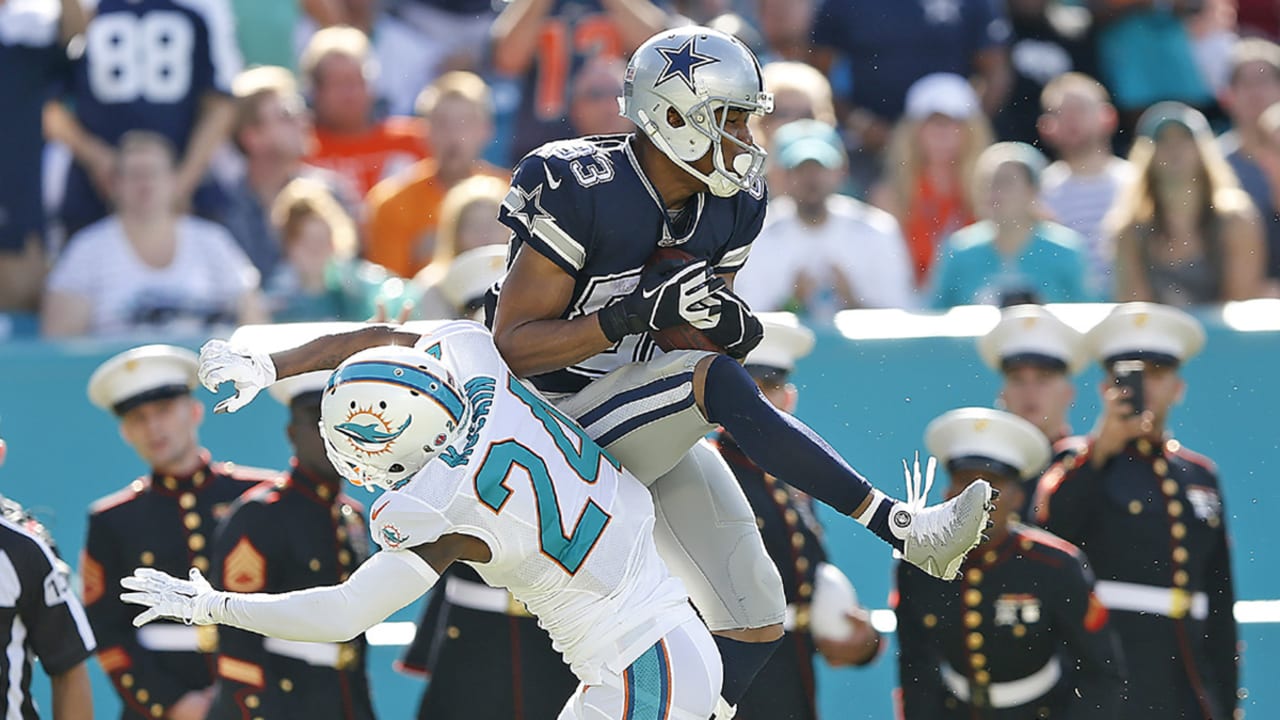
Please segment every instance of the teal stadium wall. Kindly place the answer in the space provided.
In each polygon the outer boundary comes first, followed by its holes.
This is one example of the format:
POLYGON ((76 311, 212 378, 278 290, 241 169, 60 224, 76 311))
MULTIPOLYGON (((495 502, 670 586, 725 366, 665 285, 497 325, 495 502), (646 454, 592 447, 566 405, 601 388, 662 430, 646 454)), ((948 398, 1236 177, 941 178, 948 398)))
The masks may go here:
MULTIPOLYGON (((978 361, 971 336, 994 323, 993 309, 937 317, 866 313, 844 313, 837 329, 821 331, 815 353, 801 362, 794 379, 802 392, 798 414, 833 443, 855 466, 887 492, 901 493, 901 460, 921 447, 923 427, 935 416, 956 406, 992 404, 999 380, 978 361)), ((1226 323, 1221 312, 1202 314, 1210 336, 1205 352, 1184 368, 1190 391, 1172 420, 1176 434, 1186 445, 1215 459, 1221 469, 1235 547, 1234 562, 1239 599, 1249 601, 1280 600, 1280 558, 1274 547, 1273 515, 1280 503, 1280 450, 1275 413, 1280 384, 1280 304, 1262 304, 1226 323), (1255 331, 1237 329, 1252 323, 1255 331)), ((0 471, 0 491, 26 504, 48 522, 66 559, 77 565, 89 502, 123 486, 145 469, 119 438, 112 418, 88 404, 84 386, 95 365, 126 345, 91 342, 53 344, 12 338, 0 344, 0 435, 10 443, 9 460, 0 471)), ((216 459, 276 468, 288 462, 283 408, 264 396, 234 417, 206 415, 202 438, 216 459)), ((861 670, 819 670, 821 705, 826 719, 890 718, 896 667, 892 642, 875 665, 861 670)), ((864 605, 885 608, 893 562, 884 546, 852 522, 824 513, 828 547, 835 562, 853 579, 864 605)), ((1252 718, 1280 718, 1280 689, 1264 679, 1280 677, 1280 611, 1270 621, 1244 623, 1246 708, 1252 718)), ((382 646, 372 651, 370 669, 379 716, 387 720, 411 719, 423 684, 390 669, 400 647, 382 646)), ((1088 428, 1098 408, 1096 368, 1082 374, 1072 418, 1076 429, 1088 428)), ((119 704, 95 663, 92 670, 98 718, 116 718, 119 704)), ((41 678, 36 684, 37 699, 48 709, 48 683, 41 678)), ((392 620, 412 620, 421 606, 415 604, 392 620)), ((352 488, 366 505, 371 496, 352 488)), ((214 397, 199 391, 210 409, 214 397)))

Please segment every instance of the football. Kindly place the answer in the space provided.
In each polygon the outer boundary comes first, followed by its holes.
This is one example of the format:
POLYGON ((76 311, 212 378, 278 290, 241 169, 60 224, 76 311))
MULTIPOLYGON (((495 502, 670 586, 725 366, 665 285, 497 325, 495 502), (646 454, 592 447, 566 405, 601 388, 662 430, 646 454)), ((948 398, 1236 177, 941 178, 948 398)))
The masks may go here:
MULTIPOLYGON (((684 349, 723 353, 724 349, 710 340, 701 330, 687 323, 670 327, 650 334, 657 345, 664 351, 670 351, 684 349)), ((663 262, 673 262, 684 264, 695 260, 696 256, 676 248, 659 248, 648 260, 647 265, 651 266, 663 262)))

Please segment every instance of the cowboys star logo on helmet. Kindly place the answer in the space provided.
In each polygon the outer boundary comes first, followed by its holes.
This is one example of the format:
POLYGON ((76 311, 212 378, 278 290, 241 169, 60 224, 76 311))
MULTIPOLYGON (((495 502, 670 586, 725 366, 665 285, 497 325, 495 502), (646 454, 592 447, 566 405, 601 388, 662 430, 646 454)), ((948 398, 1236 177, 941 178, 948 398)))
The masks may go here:
POLYGON ((754 142, 744 142, 724 129, 730 113, 734 111, 764 116, 773 110, 773 95, 764 90, 759 63, 750 50, 734 37, 703 27, 692 26, 674 29, 652 38, 635 51, 628 66, 620 105, 622 114, 633 121, 665 156, 686 172, 703 181, 714 196, 729 197, 744 189, 758 193, 767 152, 754 142), (706 174, 693 166, 710 152, 714 169, 706 174))
POLYGON ((702 66, 720 62, 717 58, 697 53, 695 43, 697 37, 690 37, 685 43, 678 48, 671 48, 657 47, 658 52, 665 58, 667 64, 655 85, 659 86, 673 78, 679 77, 689 89, 696 92, 693 81, 694 70, 702 66))

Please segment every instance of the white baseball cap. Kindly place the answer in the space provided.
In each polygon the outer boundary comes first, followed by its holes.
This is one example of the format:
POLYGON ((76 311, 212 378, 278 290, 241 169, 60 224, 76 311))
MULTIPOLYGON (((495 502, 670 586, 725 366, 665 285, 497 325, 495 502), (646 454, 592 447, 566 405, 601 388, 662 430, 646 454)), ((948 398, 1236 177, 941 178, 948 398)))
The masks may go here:
POLYGON ((950 472, 968 469, 984 470, 1015 478, 1030 479, 1042 471, 1051 459, 1051 445, 1046 436, 1030 422, 1010 413, 989 408, 969 407, 950 411, 934 419, 924 432, 927 450, 942 461, 950 472))
POLYGON ((933 73, 920 78, 911 85, 907 91, 904 104, 904 115, 911 119, 923 119, 936 114, 943 115, 959 121, 967 120, 980 110, 979 98, 970 83, 962 76, 951 73, 933 73))

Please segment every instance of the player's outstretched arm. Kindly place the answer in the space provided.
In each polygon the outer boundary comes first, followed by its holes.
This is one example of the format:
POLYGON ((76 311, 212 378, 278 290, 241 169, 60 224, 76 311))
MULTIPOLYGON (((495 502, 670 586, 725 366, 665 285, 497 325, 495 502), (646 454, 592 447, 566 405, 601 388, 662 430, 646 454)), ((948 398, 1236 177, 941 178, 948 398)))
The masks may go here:
POLYGON ((215 405, 215 412, 234 412, 250 402, 259 391, 280 379, 313 371, 332 370, 349 357, 362 350, 389 345, 414 345, 422 336, 418 334, 406 332, 386 325, 370 325, 353 331, 322 336, 296 348, 271 354, 231 344, 222 340, 209 340, 200 351, 198 377, 201 383, 213 393, 223 382, 233 382, 238 394, 215 405))
POLYGON ((223 624, 282 639, 315 642, 344 642, 350 640, 427 592, 439 578, 439 573, 417 551, 379 551, 355 571, 348 580, 338 585, 277 594, 224 592, 214 590, 197 569, 192 569, 188 581, 151 568, 139 567, 132 576, 121 579, 121 584, 127 591, 120 598, 125 602, 147 607, 132 621, 136 627, 164 616, 197 625, 223 624))

